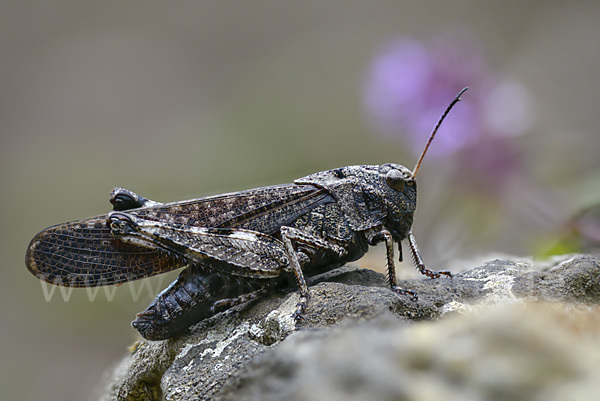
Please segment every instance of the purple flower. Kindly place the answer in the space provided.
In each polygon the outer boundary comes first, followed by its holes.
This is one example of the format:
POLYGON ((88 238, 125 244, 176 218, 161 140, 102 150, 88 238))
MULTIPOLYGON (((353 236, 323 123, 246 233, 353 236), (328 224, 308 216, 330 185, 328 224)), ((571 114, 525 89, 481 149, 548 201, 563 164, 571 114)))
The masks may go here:
MULTIPOLYGON (((510 137, 526 132, 532 122, 530 101, 526 90, 519 84, 497 75, 488 64, 478 43, 472 36, 463 35, 459 37, 448 35, 437 39, 426 45, 409 38, 400 38, 384 46, 374 60, 369 70, 365 88, 365 105, 369 116, 377 131, 388 136, 406 139, 416 156, 420 153, 433 127, 447 106, 459 90, 470 85, 470 89, 462 98, 462 102, 454 108, 443 124, 430 150, 430 156, 451 154, 458 150, 478 144, 486 149, 499 145, 498 150, 508 152, 509 158, 513 159, 513 152, 509 149, 510 137), (479 143, 491 140, 486 144, 479 143)), ((489 163, 495 170, 498 166, 499 155, 494 163, 489 163)))

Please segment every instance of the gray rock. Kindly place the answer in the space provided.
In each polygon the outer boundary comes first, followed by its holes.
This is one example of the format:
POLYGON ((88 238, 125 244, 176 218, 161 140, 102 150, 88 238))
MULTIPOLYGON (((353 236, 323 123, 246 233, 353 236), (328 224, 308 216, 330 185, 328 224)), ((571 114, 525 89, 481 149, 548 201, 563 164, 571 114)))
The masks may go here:
POLYGON ((310 304, 304 320, 297 324, 291 319, 298 297, 296 293, 273 295, 251 305, 239 306, 201 322, 180 338, 158 342, 140 341, 135 350, 112 371, 101 400, 182 400, 211 399, 234 400, 339 400, 446 399, 536 400, 583 399, 600 391, 598 368, 600 330, 600 256, 571 255, 535 264, 527 260, 495 260, 457 275, 451 279, 402 281, 399 285, 418 291, 418 302, 391 293, 382 274, 347 266, 312 279, 310 304))

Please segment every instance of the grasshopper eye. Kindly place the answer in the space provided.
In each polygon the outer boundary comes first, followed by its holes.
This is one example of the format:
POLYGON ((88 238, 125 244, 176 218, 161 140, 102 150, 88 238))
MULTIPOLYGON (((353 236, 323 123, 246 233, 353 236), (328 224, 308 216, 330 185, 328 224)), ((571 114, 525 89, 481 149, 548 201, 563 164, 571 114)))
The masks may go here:
POLYGON ((386 182, 388 186, 396 191, 401 192, 404 190, 405 186, 405 180, 402 174, 399 170, 390 170, 386 175, 386 182))

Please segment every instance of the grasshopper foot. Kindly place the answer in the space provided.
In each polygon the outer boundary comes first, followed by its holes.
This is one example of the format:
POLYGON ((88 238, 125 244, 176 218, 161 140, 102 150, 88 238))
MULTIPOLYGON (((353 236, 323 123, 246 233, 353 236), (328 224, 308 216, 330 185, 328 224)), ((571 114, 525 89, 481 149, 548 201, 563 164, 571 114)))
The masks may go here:
POLYGON ((296 310, 293 314, 292 316, 296 322, 298 322, 304 319, 304 315, 308 302, 308 296, 302 296, 301 294, 299 301, 296 306, 296 310))
POLYGON ((392 286, 391 289, 393 291, 399 295, 405 296, 410 294, 412 301, 417 301, 418 299, 418 294, 414 291, 401 288, 397 286, 392 286))
POLYGON ((435 279, 439 278, 443 275, 452 278, 452 274, 451 272, 446 270, 442 271, 435 271, 424 268, 420 268, 419 270, 421 274, 422 274, 433 279, 435 279))

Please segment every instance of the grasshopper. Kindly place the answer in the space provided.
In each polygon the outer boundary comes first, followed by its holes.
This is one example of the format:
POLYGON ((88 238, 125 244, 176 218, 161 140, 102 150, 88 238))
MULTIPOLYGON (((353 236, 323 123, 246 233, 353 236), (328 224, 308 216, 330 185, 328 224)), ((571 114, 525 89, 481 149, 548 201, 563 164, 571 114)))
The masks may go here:
POLYGON ((118 284, 151 276, 188 266, 132 324, 146 339, 157 340, 173 337, 197 322, 220 311, 266 294, 270 290, 296 282, 300 295, 294 314, 296 320, 303 318, 309 299, 309 289, 305 278, 361 258, 372 244, 385 243, 387 259, 387 277, 391 290, 402 296, 409 295, 415 301, 419 298, 414 291, 398 287, 394 263, 394 242, 399 248, 399 261, 403 261, 402 242, 406 239, 417 269, 429 278, 452 277, 450 271, 434 271, 426 268, 411 229, 417 202, 416 176, 424 157, 444 118, 468 88, 464 88, 452 101, 433 130, 413 170, 397 164, 349 166, 312 174, 290 183, 171 203, 161 203, 147 199, 129 190, 115 188, 109 197, 114 209, 110 213, 49 227, 36 235, 29 244, 26 255, 26 267, 38 278, 57 285, 76 287, 89 287, 118 284))

